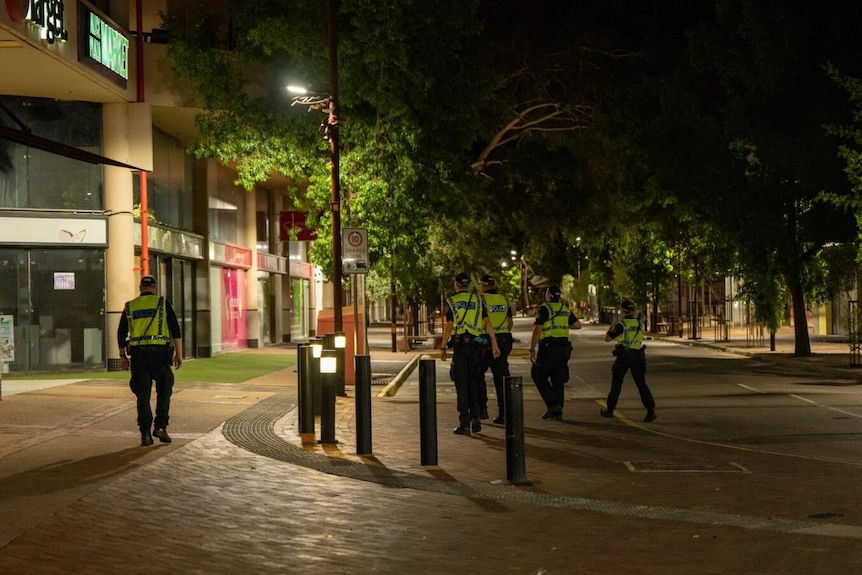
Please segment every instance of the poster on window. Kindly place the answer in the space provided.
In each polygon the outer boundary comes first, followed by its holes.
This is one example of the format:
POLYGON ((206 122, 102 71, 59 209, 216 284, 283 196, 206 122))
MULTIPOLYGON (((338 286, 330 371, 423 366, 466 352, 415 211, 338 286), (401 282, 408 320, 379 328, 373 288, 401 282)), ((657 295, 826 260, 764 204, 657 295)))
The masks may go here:
POLYGON ((229 269, 222 269, 222 299, 221 312, 222 342, 224 350, 232 350, 245 347, 247 343, 246 315, 244 310, 246 298, 246 274, 245 270, 229 269))
POLYGON ((54 272, 54 290, 75 290, 75 272, 54 272))
POLYGON ((14 324, 12 315, 0 315, 0 361, 5 362, 14 362, 14 324))

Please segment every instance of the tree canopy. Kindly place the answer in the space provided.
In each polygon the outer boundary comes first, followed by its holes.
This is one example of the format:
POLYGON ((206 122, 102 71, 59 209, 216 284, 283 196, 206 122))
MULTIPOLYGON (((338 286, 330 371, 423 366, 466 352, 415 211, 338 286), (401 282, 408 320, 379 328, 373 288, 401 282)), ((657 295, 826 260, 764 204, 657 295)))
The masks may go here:
MULTIPOLYGON (((856 242, 860 222, 850 183, 858 187, 859 160, 846 145, 839 158, 839 126, 853 117, 848 78, 861 76, 857 25, 862 7, 838 1, 660 0, 628 3, 495 0, 342 0, 337 11, 344 207, 342 224, 368 227, 373 273, 396 282, 403 296, 434 304, 456 271, 495 272, 513 250, 546 280, 561 283, 584 265, 610 298, 623 295, 644 303, 679 273, 692 283, 731 274, 739 275, 770 328, 777 328, 789 293, 799 353, 809 352, 805 305, 846 284, 847 260, 826 248, 856 242)), ((327 231, 329 198, 325 148, 315 122, 302 108, 292 107, 284 86, 299 82, 325 93, 328 65, 325 3, 302 0, 265 0, 231 4, 232 35, 186 34, 171 44, 177 74, 194 82, 204 107, 194 153, 236 165, 238 181, 248 189, 277 173, 289 178, 291 198, 327 231)), ((312 255, 323 270, 330 269, 328 239, 324 231, 312 255)), ((213 27, 204 17, 196 29, 205 32, 213 27)))

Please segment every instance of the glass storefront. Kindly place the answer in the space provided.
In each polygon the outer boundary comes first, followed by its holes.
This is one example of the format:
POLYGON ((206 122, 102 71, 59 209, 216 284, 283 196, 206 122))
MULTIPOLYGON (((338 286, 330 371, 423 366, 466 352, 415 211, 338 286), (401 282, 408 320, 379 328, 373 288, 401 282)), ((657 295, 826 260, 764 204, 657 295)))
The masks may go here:
POLYGON ((247 324, 245 304, 246 300, 246 280, 247 272, 243 270, 217 267, 210 267, 213 353, 235 350, 247 347, 247 324))
POLYGON ((309 289, 310 283, 308 279, 295 278, 291 278, 292 286, 290 297, 291 323, 290 332, 292 340, 299 340, 307 338, 309 335, 308 307, 309 289))
POLYGON ((267 346, 272 344, 272 325, 271 316, 272 312, 271 305, 273 277, 258 279, 258 308, 260 331, 260 341, 262 346, 267 346))
MULTIPOLYGON (((0 138, 0 207, 11 208, 101 210, 103 205, 102 170, 100 166, 68 158, 5 140, 0 138)), ((35 135, 101 155, 101 104, 79 102, 64 102, 48 99, 0 96, 0 103, 35 135)))
POLYGON ((14 340, 14 361, 9 364, 9 371, 44 371, 73 368, 105 368, 105 315, 105 276, 104 253, 102 249, 0 249, 0 315, 12 317, 14 340))

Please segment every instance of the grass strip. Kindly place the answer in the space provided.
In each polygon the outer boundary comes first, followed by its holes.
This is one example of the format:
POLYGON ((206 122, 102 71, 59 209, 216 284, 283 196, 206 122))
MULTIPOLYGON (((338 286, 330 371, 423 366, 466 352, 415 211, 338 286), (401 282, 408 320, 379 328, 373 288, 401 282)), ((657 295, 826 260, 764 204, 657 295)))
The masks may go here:
MULTIPOLYGON (((225 383, 241 383, 250 379, 296 366, 296 354, 280 353, 254 353, 232 352, 217 355, 209 358, 187 359, 179 370, 175 370, 175 381, 180 382, 225 383)), ((31 373, 18 375, 13 373, 3 375, 3 379, 14 380, 92 379, 128 380, 128 372, 102 370, 98 371, 76 372, 70 371, 43 373, 31 373)))

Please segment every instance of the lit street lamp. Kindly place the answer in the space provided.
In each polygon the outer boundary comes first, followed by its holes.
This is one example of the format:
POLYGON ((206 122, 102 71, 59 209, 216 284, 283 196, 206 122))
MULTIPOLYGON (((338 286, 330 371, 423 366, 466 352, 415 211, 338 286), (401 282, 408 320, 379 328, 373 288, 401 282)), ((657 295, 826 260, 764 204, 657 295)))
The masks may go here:
POLYGON ((330 155, 331 187, 330 203, 332 218, 332 270, 331 279, 333 284, 334 332, 342 332, 342 305, 343 301, 342 272, 341 225, 340 216, 340 153, 338 103, 337 34, 337 11, 336 0, 328 0, 329 64, 329 77, 330 87, 328 95, 313 94, 302 88, 289 86, 288 90, 296 95, 293 99, 291 105, 301 104, 306 105, 312 110, 325 109, 328 114, 324 127, 324 137, 329 141, 330 155))

